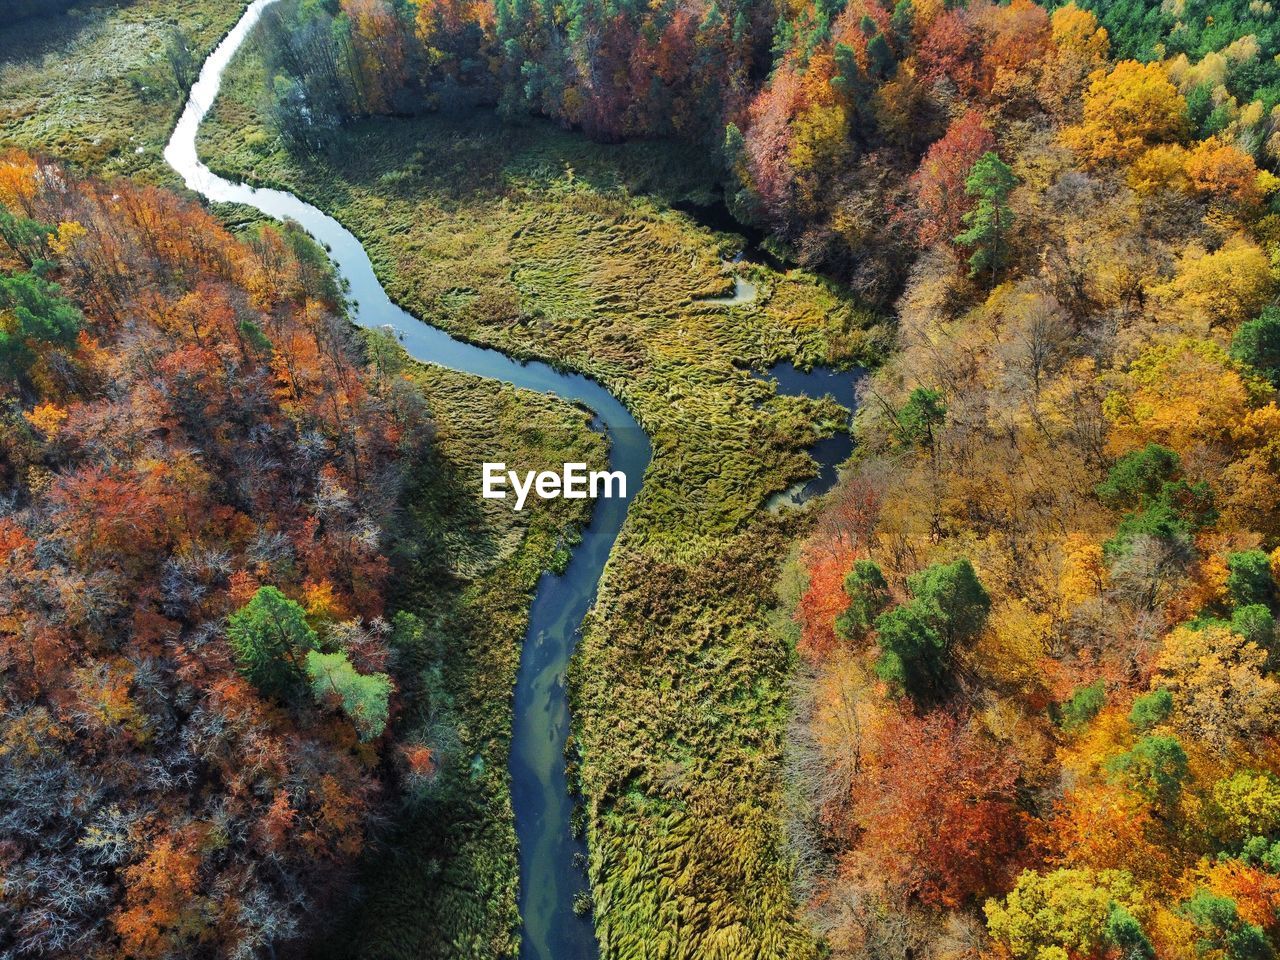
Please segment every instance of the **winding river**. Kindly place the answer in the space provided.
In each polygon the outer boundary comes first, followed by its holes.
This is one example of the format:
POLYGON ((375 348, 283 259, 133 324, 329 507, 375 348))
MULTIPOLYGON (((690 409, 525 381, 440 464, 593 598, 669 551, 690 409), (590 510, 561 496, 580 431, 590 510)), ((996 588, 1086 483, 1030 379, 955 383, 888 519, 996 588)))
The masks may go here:
POLYGON ((519 905, 523 923, 521 956, 526 960, 589 960, 597 955, 592 923, 573 911, 573 896, 587 886, 577 853, 585 853, 585 846, 571 835, 570 821, 573 799, 568 791, 563 756, 570 720, 564 679, 580 625, 592 601, 611 548, 625 520, 628 502, 637 494, 652 454, 648 438, 622 404, 595 381, 536 362, 520 363, 499 352, 463 342, 418 320, 388 299, 360 242, 338 221, 289 193, 231 182, 212 173, 198 158, 194 140, 200 125, 215 99, 226 67, 272 0, 256 0, 206 61, 163 155, 191 188, 211 201, 245 204, 277 219, 293 219, 326 247, 354 302, 353 320, 366 327, 395 326, 407 351, 417 359, 575 401, 590 409, 609 436, 611 468, 626 473, 628 498, 598 499, 590 522, 563 575, 544 574, 536 591, 522 653, 514 699, 514 721, 510 764, 521 877, 519 905))
MULTIPOLYGON (((592 923, 572 910, 575 894, 587 888, 582 864, 585 845, 571 836, 570 819, 573 801, 567 786, 563 755, 570 725, 565 677, 581 623, 591 603, 611 549, 625 520, 629 501, 637 495, 652 454, 648 437, 623 405, 596 381, 537 362, 518 362, 497 351, 462 342, 417 319, 390 301, 358 239, 336 220, 285 191, 255 188, 219 177, 198 160, 195 142, 198 129, 217 96, 224 70, 272 0, 253 0, 239 21, 206 60, 163 155, 190 188, 210 201, 244 204, 274 218, 294 220, 327 249, 340 276, 349 284, 353 320, 366 327, 395 326, 407 351, 416 359, 575 401, 592 411, 609 438, 611 469, 626 473, 628 498, 597 499, 590 523, 563 574, 542 576, 533 601, 516 684, 510 766, 516 832, 519 843, 522 960, 592 960, 598 953, 592 923)), ((743 301, 755 292, 737 289, 743 301)))

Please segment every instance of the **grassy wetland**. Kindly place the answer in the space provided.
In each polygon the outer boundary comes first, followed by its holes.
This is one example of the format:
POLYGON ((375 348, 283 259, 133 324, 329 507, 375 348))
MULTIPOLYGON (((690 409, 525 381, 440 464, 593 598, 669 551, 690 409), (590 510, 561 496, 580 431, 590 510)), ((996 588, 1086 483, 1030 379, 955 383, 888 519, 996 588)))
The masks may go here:
POLYGON ((670 203, 705 200, 712 176, 694 156, 659 143, 601 146, 543 124, 512 125, 493 116, 376 119, 351 124, 320 154, 296 157, 280 147, 260 113, 261 67, 251 45, 226 75, 223 95, 202 130, 201 156, 219 173, 288 189, 339 218, 363 242, 388 292, 412 312, 457 336, 588 373, 619 395, 653 439, 654 461, 612 557, 570 676, 576 722, 573 773, 582 791, 597 931, 604 956, 807 957, 817 949, 795 915, 781 840, 780 761, 792 651, 767 625, 774 579, 799 520, 769 515, 763 504, 812 469, 804 448, 833 424, 838 411, 822 403, 783 397, 749 372, 786 358, 803 364, 863 360, 879 349, 881 331, 840 290, 811 275, 741 265, 760 292, 754 303, 731 307, 700 302, 733 289, 733 275, 722 265, 736 241, 700 228, 670 203))
POLYGON ((243 12, 248 0, 207 0, 198 4, 175 0, 93 0, 62 11, 33 16, 0 27, 0 144, 21 147, 50 155, 100 174, 125 174, 165 183, 176 182, 160 154, 200 63, 243 12))

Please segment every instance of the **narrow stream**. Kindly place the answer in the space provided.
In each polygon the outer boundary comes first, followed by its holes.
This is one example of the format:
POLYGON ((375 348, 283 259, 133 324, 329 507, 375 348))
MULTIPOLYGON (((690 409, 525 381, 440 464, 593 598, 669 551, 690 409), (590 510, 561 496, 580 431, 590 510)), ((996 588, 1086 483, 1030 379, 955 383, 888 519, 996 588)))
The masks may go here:
MULTIPOLYGON (((406 350, 416 359, 575 401, 590 409, 611 440, 610 468, 626 474, 628 498, 596 500, 592 519, 563 574, 542 576, 533 602, 514 695, 514 718, 510 767, 516 831, 519 843, 522 960, 593 960, 598 952, 591 920, 574 914, 573 897, 588 886, 578 855, 585 853, 585 845, 572 837, 570 822, 573 800, 567 788, 563 754, 570 726, 565 676, 582 620, 590 607, 606 562, 652 457, 648 437, 621 403, 597 382, 577 374, 559 372, 543 362, 518 362, 495 350, 468 344, 422 322, 394 304, 383 289, 360 242, 336 220, 285 191, 255 188, 216 176, 198 158, 195 145, 197 130, 217 96, 224 70, 272 0, 253 0, 240 20, 206 60, 163 155, 190 188, 210 201, 243 204, 274 218, 294 220, 327 249, 340 276, 349 284, 353 319, 364 327, 396 327, 406 350)), ((834 480, 832 452, 818 451, 824 472, 805 493, 808 497, 829 487, 834 480)), ((785 376, 778 379, 783 393, 800 386, 785 376)), ((737 290, 746 301, 749 291, 737 290)))
POLYGON ((573 896, 588 885, 576 854, 585 853, 585 844, 572 838, 570 820, 573 800, 567 788, 563 757, 570 719, 564 678, 581 623, 591 603, 611 548, 625 520, 628 503, 638 492, 652 454, 649 439, 623 405, 598 383, 580 375, 560 372, 545 363, 516 361, 497 351, 465 343, 425 324, 391 302, 359 241, 337 221, 289 193, 231 182, 212 173, 196 156, 195 134, 218 93, 223 72, 272 0, 255 0, 205 63, 163 156, 191 188, 211 201, 245 204, 277 219, 293 219, 328 250, 340 276, 349 283, 353 320, 366 327, 395 326, 407 351, 416 359, 575 401, 592 410, 610 438, 610 468, 626 474, 628 498, 598 499, 590 522, 563 575, 544 574, 538 585, 523 648, 514 698, 514 720, 510 768, 521 877, 519 906, 523 922, 522 960, 592 960, 598 953, 591 919, 575 915, 573 896))
MULTIPOLYGON (((752 374, 761 379, 773 379, 779 394, 810 397, 815 400, 829 395, 849 411, 850 423, 856 406, 857 386, 866 373, 863 369, 841 370, 821 366, 805 371, 786 361, 776 364, 763 374, 752 374)), ((818 464, 820 470, 815 476, 771 497, 766 505, 771 511, 797 507, 832 488, 839 478, 838 467, 852 454, 854 444, 851 431, 846 427, 816 442, 808 451, 818 464)))

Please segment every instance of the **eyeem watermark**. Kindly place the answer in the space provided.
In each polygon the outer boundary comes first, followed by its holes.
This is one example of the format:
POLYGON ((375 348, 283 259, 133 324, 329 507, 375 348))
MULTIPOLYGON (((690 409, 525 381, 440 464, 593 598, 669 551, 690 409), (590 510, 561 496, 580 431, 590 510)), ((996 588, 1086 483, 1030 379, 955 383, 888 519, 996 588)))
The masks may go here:
POLYGON ((561 472, 549 471, 526 471, 522 477, 517 471, 507 469, 505 463, 484 462, 483 467, 483 497, 487 499, 506 499, 511 492, 515 495, 514 510, 522 511, 531 492, 543 500, 559 498, 573 499, 626 497, 626 475, 621 471, 588 471, 586 463, 565 463, 561 472))

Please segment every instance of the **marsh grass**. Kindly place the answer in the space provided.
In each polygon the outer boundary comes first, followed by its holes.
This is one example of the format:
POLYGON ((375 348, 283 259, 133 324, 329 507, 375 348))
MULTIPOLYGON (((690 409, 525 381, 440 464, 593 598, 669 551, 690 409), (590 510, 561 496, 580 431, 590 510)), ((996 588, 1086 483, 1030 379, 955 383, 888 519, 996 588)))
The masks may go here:
POLYGON ((189 38, 193 61, 201 62, 241 15, 248 0, 140 0, 109 2, 87 1, 63 13, 40 15, 0 26, 0 146, 17 146, 53 156, 99 174, 126 174, 171 185, 180 182, 163 161, 162 150, 185 99, 185 91, 178 88, 164 53, 175 26, 189 38))
POLYGON ((504 460, 540 469, 572 460, 603 464, 607 457, 607 438, 591 429, 587 412, 570 404, 465 374, 416 363, 382 335, 365 335, 392 375, 409 377, 422 391, 437 431, 427 457, 414 464, 403 500, 402 524, 394 537, 392 607, 416 615, 422 628, 402 634, 397 650, 398 675, 405 707, 394 732, 397 743, 429 745, 438 765, 437 773, 421 783, 405 782, 389 825, 365 856, 350 897, 316 927, 311 956, 321 960, 417 960, 434 957, 507 957, 518 950, 517 866, 507 767, 511 732, 511 698, 533 591, 542 572, 554 566, 563 547, 577 538, 591 508, 584 501, 536 501, 518 515, 507 505, 477 498, 483 460, 504 460))
MULTIPOLYGON (((287 188, 339 218, 365 245, 389 294, 413 313, 457 336, 593 375, 623 400, 653 439, 654 460, 612 556, 569 675, 575 722, 571 771, 583 791, 596 925, 604 958, 770 958, 815 956, 817 948, 797 917, 782 840, 781 752, 793 651, 768 625, 777 570, 804 518, 763 511, 767 498, 812 472, 806 447, 834 424, 838 411, 829 403, 782 397, 751 373, 783 358, 804 363, 869 361, 884 346, 884 329, 840 289, 807 273, 744 265, 761 292, 755 303, 727 308, 697 301, 733 287, 722 261, 735 241, 702 228, 670 205, 677 200, 705 200, 715 176, 697 156, 665 143, 600 146, 540 122, 505 123, 490 114, 364 120, 338 131, 323 153, 301 158, 283 151, 262 120, 260 66, 251 50, 235 64, 200 142, 205 161, 224 174, 287 188)), ((427 930, 440 914, 427 901, 485 887, 501 870, 494 859, 469 862, 476 874, 452 879, 399 912, 397 923, 427 930)), ((477 816, 503 816, 502 826, 476 820, 471 830, 510 837, 508 810, 476 807, 477 816)), ((462 947, 423 955, 487 955, 462 947)), ((493 712, 494 730, 511 721, 493 712)), ((430 830, 416 840, 430 850, 430 830)))

